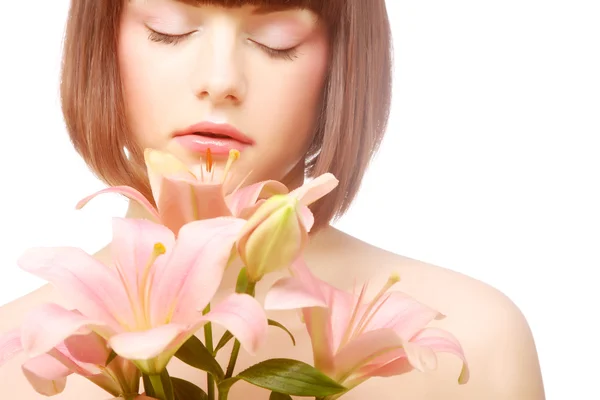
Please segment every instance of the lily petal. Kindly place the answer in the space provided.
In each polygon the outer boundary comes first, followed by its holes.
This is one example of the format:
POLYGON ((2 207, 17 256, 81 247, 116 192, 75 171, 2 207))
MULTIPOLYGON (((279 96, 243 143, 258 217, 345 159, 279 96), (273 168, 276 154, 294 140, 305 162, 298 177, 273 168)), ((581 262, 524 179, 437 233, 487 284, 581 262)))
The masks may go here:
POLYGON ((338 289, 325 282, 315 280, 313 284, 320 289, 326 299, 329 312, 329 318, 328 323, 330 324, 332 348, 338 350, 345 335, 347 334, 348 326, 352 317, 352 312, 358 300, 356 296, 350 293, 338 289))
POLYGON ((300 205, 299 208, 299 215, 302 223, 307 232, 310 232, 314 224, 314 216, 312 212, 308 207, 304 205, 300 205))
POLYGON ((287 194, 289 191, 285 185, 280 182, 273 180, 268 180, 243 187, 226 196, 226 201, 231 212, 234 216, 246 219, 249 216, 246 209, 251 208, 255 208, 259 199, 265 199, 277 194, 287 194))
POLYGON ((106 363, 108 356, 108 350, 107 342, 94 333, 87 335, 78 335, 70 337, 47 353, 58 361, 73 373, 82 376, 114 396, 120 393, 129 393, 137 389, 139 380, 139 372, 133 364, 118 356, 113 359, 106 369, 106 363), (87 349, 83 348, 87 345, 91 346, 87 349), (86 361, 94 361, 93 364, 86 361))
POLYGON ((46 396, 52 396, 61 393, 66 388, 66 377, 70 375, 71 371, 57 360, 47 354, 43 354, 26 361, 22 366, 22 370, 26 378, 35 390, 39 393, 46 396))
POLYGON ((195 201, 195 211, 194 220, 198 220, 222 217, 226 217, 233 216, 225 200, 223 185, 220 183, 207 184, 209 183, 196 182, 192 188, 195 201))
POLYGON ((365 329, 366 330, 371 330, 383 328, 393 328, 399 336, 408 341, 418 332, 435 319, 440 317, 441 315, 438 311, 418 301, 412 297, 402 292, 394 291, 386 294, 378 301, 374 307, 377 311, 370 320, 365 329))
POLYGON ((354 380, 354 384, 349 384, 348 387, 351 387, 371 377, 388 377, 400 375, 414 370, 414 368, 409 362, 404 349, 399 349, 393 353, 399 355, 386 363, 379 363, 375 362, 361 369, 354 380))
POLYGON ((302 313, 307 330, 311 340, 314 363, 315 367, 324 373, 330 375, 334 373, 336 367, 334 358, 335 350, 333 339, 333 334, 331 320, 331 313, 329 309, 319 307, 303 308, 302 313))
POLYGON ((21 329, 21 339, 23 347, 28 354, 33 357, 46 353, 58 345, 71 335, 86 334, 90 333, 90 327, 102 326, 102 324, 91 320, 78 313, 66 309, 56 304, 48 303, 40 306, 31 311, 26 317, 21 329))
POLYGON ((101 194, 110 193, 117 193, 126 196, 126 197, 135 201, 142 205, 144 209, 148 211, 151 216, 157 221, 159 220, 159 215, 155 207, 149 202, 145 196, 135 189, 131 187, 127 186, 116 186, 112 187, 106 188, 84 198, 77 203, 76 208, 78 210, 82 208, 94 198, 101 194))
POLYGON ((305 287, 310 288, 316 292, 314 293, 322 293, 322 287, 324 282, 316 277, 312 272, 302 257, 299 257, 290 267, 290 271, 292 276, 298 279, 303 283, 305 287))
POLYGON ((459 383, 462 384, 467 383, 470 377, 470 373, 467 361, 462 347, 456 337, 449 332, 438 328, 423 328, 411 341, 421 346, 430 348, 435 352, 443 352, 452 354, 458 357, 464 363, 459 377, 459 383))
MULTIPOLYGON (((345 333, 350 322, 351 314, 356 302, 356 296, 336 288, 326 282, 316 278, 301 257, 292 266, 290 270, 293 276, 301 282, 304 290, 310 291, 315 298, 322 299, 328 309, 329 319, 320 323, 328 325, 320 328, 328 331, 327 335, 331 335, 328 340, 331 341, 330 346, 334 349, 338 349, 345 333)), ((294 293, 290 287, 291 293, 294 293)))
POLYGON ((20 328, 8 332, 4 334, 0 338, 0 367, 22 351, 23 349, 21 342, 21 332, 20 328))
POLYGON ((86 335, 81 335, 71 336, 64 340, 64 344, 65 350, 67 350, 70 356, 80 362, 95 365, 104 365, 109 357, 110 353, 106 340, 94 332, 92 332, 86 335))
MULTIPOLYGON (((99 365, 104 365, 107 358, 97 365, 93 364, 85 363, 78 360, 71 354, 65 344, 61 343, 47 353, 46 354, 50 355, 60 362, 72 372, 79 375, 89 378, 95 377, 102 373, 99 365)), ((76 335, 69 338, 84 337, 88 335, 76 335)))
POLYGON ((146 330, 134 332, 126 332, 115 335, 110 338, 108 342, 109 346, 119 355, 124 358, 131 360, 149 360, 163 353, 173 346, 173 342, 180 336, 188 332, 188 326, 180 324, 168 324, 146 330))
POLYGON ((265 309, 270 310, 286 310, 310 307, 327 307, 327 301, 319 291, 315 291, 314 288, 305 284, 301 280, 291 277, 289 278, 283 278, 277 281, 266 294, 264 302, 265 309))
POLYGON ((224 216, 230 216, 231 213, 224 199, 222 184, 215 184, 205 183, 198 181, 191 181, 188 179, 177 179, 173 177, 164 177, 161 184, 162 190, 156 199, 158 209, 161 220, 168 228, 177 233, 182 226, 193 221, 214 218, 224 216))
POLYGON ((263 309, 257 301, 250 295, 234 293, 218 304, 207 313, 202 319, 222 326, 232 333, 239 341, 242 346, 253 356, 266 339, 268 327, 268 323, 266 315, 263 309))
POLYGON ((216 292, 221 282, 222 276, 238 233, 245 224, 245 220, 229 217, 224 217, 192 222, 181 228, 177 242, 166 263, 161 268, 156 270, 153 282, 151 305, 151 312, 153 324, 160 324, 168 321, 185 323, 194 319, 197 312, 205 307, 216 292))
POLYGON ((298 198, 301 203, 307 206, 318 200, 336 188, 339 182, 332 173, 325 173, 315 178, 289 193, 298 198))
POLYGON ((414 364, 421 364, 419 370, 427 370, 435 368, 438 358, 430 353, 445 352, 453 354, 463 361, 463 366, 458 380, 460 385, 469 381, 469 369, 462 349, 457 339, 450 332, 437 328, 424 328, 408 343, 402 349, 398 349, 384 356, 377 359, 367 366, 361 369, 358 380, 358 383, 369 377, 375 376, 388 377, 397 375, 408 372, 415 368, 414 364), (414 346, 421 347, 415 351, 414 346), (427 347, 426 354, 422 349, 427 347), (409 361, 409 355, 413 357, 409 361), (437 360, 432 360, 434 356, 437 360), (424 356, 425 358, 418 359, 424 356))
POLYGON ((335 356, 335 361, 337 372, 336 378, 342 381, 348 378, 353 372, 366 365, 373 360, 387 352, 390 352, 403 347, 406 342, 391 329, 381 329, 364 333, 341 348, 335 356))
POLYGON ((118 329, 122 321, 131 321, 133 316, 127 295, 120 281, 115 272, 99 261, 79 248, 69 247, 57 247, 53 248, 40 247, 27 250, 17 261, 19 267, 53 284, 63 296, 67 297, 72 304, 76 304, 80 311, 91 319, 104 322, 114 329, 118 329))
POLYGON ((169 176, 186 175, 193 179, 194 177, 183 162, 174 156, 173 154, 150 148, 146 148, 144 151, 144 159, 147 169, 148 177, 154 199, 158 199, 162 190, 163 176, 169 176))
POLYGON ((437 368, 437 358, 434 351, 432 349, 413 342, 406 342, 404 345, 404 349, 406 353, 408 359, 411 365, 416 369, 422 372, 432 371, 437 368))

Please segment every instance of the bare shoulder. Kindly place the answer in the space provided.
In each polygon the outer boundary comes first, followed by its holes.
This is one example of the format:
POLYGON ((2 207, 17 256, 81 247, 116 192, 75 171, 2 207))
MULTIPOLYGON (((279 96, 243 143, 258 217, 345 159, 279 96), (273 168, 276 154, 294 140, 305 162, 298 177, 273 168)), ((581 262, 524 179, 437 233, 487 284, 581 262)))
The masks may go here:
MULTIPOLYGON (((396 397, 398 392, 408 390, 417 399, 520 399, 541 400, 545 398, 537 352, 532 333, 526 319, 518 307, 503 293, 487 284, 454 271, 386 251, 342 233, 331 234, 329 249, 340 249, 340 262, 335 261, 337 271, 327 272, 331 279, 341 283, 345 279, 369 280, 376 287, 386 281, 392 272, 400 273, 401 280, 397 288, 446 315, 444 319, 430 324, 449 331, 456 336, 463 346, 471 372, 469 382, 465 385, 458 385, 457 380, 460 370, 460 362, 452 356, 441 355, 438 370, 431 374, 414 372, 395 378, 372 380, 348 395, 348 400, 354 396, 358 399, 376 390, 381 399, 396 397)), ((354 283, 349 281, 345 283, 350 287, 354 283)))

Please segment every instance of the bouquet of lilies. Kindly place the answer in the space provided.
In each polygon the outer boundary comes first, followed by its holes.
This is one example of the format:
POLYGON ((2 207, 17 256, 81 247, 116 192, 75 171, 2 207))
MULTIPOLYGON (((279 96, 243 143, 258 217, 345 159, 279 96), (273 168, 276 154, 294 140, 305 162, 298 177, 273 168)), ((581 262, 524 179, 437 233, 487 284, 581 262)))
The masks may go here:
POLYGON ((222 178, 213 180, 211 156, 207 153, 206 164, 189 169, 173 155, 148 149, 144 155, 155 204, 127 185, 108 188, 85 198, 76 206, 80 208, 98 194, 116 192, 142 204, 155 219, 114 218, 111 247, 112 263, 106 264, 76 247, 36 248, 28 250, 17 262, 21 268, 52 283, 72 306, 70 310, 51 302, 31 311, 20 328, 0 337, 0 364, 22 350, 29 356, 21 371, 39 394, 50 396, 63 392, 69 375, 78 373, 105 390, 115 399, 140 400, 227 399, 231 386, 242 380, 270 391, 272 399, 290 399, 295 396, 334 400, 371 377, 389 377, 415 369, 425 371, 436 367, 436 352, 450 352, 464 360, 458 383, 467 382, 468 372, 462 348, 450 332, 426 326, 442 314, 391 287, 400 279, 393 275, 375 297, 366 299, 366 285, 356 292, 345 292, 315 277, 304 261, 303 253, 314 219, 308 206, 334 189, 339 181, 327 173, 292 191, 278 181, 264 181, 225 193, 224 187, 231 165, 240 155, 232 150, 222 178), (238 372, 234 371, 240 348, 253 355, 265 344, 268 327, 285 331, 296 344, 291 332, 279 322, 268 319, 265 310, 298 310, 312 342, 313 365, 287 358, 266 359, 238 372), (167 368, 173 356, 208 375, 204 389, 186 380, 170 376, 167 368), (239 268, 236 289, 218 303, 213 299, 228 268, 239 268), (286 274, 271 287, 262 303, 255 298, 255 286, 263 277, 278 269, 286 274), (228 366, 221 366, 215 355, 233 340, 228 366), (214 323, 225 331, 218 340, 213 335, 214 323))

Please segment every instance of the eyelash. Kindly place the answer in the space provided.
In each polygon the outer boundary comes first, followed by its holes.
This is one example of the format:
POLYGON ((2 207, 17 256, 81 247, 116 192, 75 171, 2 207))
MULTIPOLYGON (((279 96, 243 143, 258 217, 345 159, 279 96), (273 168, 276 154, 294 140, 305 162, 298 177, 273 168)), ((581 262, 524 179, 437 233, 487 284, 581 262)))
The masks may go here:
POLYGON ((172 45, 178 44, 184 40, 188 37, 195 32, 190 32, 185 34, 177 35, 171 35, 158 32, 148 28, 149 33, 148 38, 150 41, 172 45))
POLYGON ((283 59, 287 60, 292 61, 297 58, 297 47, 286 49, 274 49, 264 45, 256 42, 252 42, 260 48, 267 53, 268 56, 272 58, 283 59))
MULTIPOLYGON (((195 32, 191 32, 179 35, 172 35, 158 32, 152 29, 147 28, 149 32, 148 39, 151 41, 171 45, 177 45, 194 33, 195 32)), ((289 49, 274 49, 259 43, 252 41, 251 42, 256 45, 270 57, 276 59, 283 59, 293 61, 297 56, 297 46, 289 49)))

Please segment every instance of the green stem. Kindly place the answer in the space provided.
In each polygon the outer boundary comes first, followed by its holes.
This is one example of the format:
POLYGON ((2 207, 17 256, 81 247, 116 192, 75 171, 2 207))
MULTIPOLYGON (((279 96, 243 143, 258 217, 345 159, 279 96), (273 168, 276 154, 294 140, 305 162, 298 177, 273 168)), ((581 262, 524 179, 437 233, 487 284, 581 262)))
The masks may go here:
POLYGON ((230 387, 225 388, 221 388, 219 385, 218 400, 227 400, 230 389, 230 387))
POLYGON ((246 291, 246 295, 247 294, 253 297, 255 296, 255 292, 256 282, 251 282, 249 281, 247 285, 246 291))
POLYGON ((240 348, 240 342, 236 339, 234 343, 230 359, 227 368, 225 376, 225 379, 229 378, 233 376, 233 373, 239 352, 240 348))
POLYGON ((169 398, 165 389, 162 382, 161 377, 160 375, 149 375, 149 379, 154 392, 154 396, 159 399, 162 400, 168 400, 169 398))
POLYGON ((246 288, 245 293, 253 297, 255 296, 255 292, 256 282, 253 282, 249 281, 246 288))
MULTIPOLYGON (((236 339, 234 343, 231 355, 225 375, 225 379, 232 377, 237 359, 239 354, 240 346, 240 342, 236 339)), ((255 292, 256 282, 248 281, 246 288, 245 293, 253 297, 255 296, 255 292)))
MULTIPOLYGON (((208 351, 211 353, 213 352, 213 341, 212 326, 210 322, 204 325, 205 345, 208 351)), ((213 376, 209 373, 207 373, 207 390, 208 400, 215 400, 214 380, 213 376)), ((207 314, 210 310, 210 302, 202 313, 207 314)))

